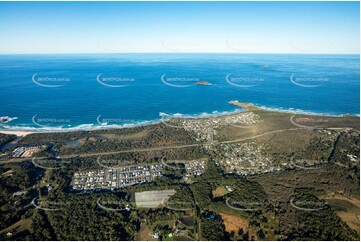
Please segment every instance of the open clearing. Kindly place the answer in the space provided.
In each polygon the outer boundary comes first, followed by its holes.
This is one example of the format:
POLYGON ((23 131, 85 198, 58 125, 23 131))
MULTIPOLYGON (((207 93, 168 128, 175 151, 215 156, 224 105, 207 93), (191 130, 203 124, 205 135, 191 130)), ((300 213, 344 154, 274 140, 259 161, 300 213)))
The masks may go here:
POLYGON ((216 197, 220 197, 225 195, 229 192, 228 191, 224 186, 220 186, 218 187, 214 190, 212 192, 213 196, 216 197))
POLYGON ((23 231, 27 229, 30 225, 30 219, 23 219, 25 220, 20 220, 12 225, 8 227, 1 231, 0 230, 0 234, 6 234, 8 232, 15 230, 14 233, 15 234, 23 231))
POLYGON ((348 198, 344 196, 340 195, 335 195, 333 196, 329 196, 324 198, 328 203, 336 212, 337 215, 350 227, 355 230, 359 233, 360 229, 360 221, 359 217, 360 211, 360 201, 354 198, 348 198))
POLYGON ((152 230, 147 226, 145 222, 142 222, 140 226, 140 230, 138 232, 135 236, 136 241, 137 240, 144 241, 150 241, 154 240, 151 235, 152 234, 152 230))
POLYGON ((136 192, 135 195, 135 199, 137 207, 142 208, 156 208, 164 202, 165 203, 169 198, 171 196, 175 194, 175 190, 173 189, 171 190, 156 190, 141 192, 136 192))
POLYGON ((230 233, 233 232, 234 232, 235 235, 238 235, 239 230, 242 228, 245 234, 248 230, 249 225, 248 221, 239 217, 225 213, 220 213, 221 216, 223 220, 225 226, 225 230, 230 233))

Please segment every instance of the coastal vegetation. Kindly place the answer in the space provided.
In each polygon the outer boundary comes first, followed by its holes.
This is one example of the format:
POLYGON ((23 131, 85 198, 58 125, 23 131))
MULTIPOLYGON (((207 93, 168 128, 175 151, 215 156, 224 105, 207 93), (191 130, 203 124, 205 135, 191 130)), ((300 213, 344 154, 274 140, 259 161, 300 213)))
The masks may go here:
MULTIPOLYGON (((358 124, 353 124, 354 117, 347 117, 328 122, 329 128, 295 128, 289 120, 289 114, 253 110, 261 119, 260 124, 250 128, 237 128, 231 125, 217 128, 212 143, 201 143, 195 131, 176 128, 161 124, 117 130, 103 130, 86 132, 30 134, 18 141, 17 146, 49 142, 49 149, 43 152, 55 152, 51 159, 10 158, 3 156, 0 166, 0 235, 2 240, 122 240, 147 239, 170 240, 186 239, 193 240, 359 240, 354 217, 359 209, 359 189, 360 179, 359 150, 360 146, 358 124), (152 181, 109 191, 72 191, 72 178, 75 172, 104 169, 98 159, 117 161, 114 168, 126 165, 168 163, 161 175, 152 181), (157 208, 136 208, 135 192, 175 189, 176 193, 157 208), (196 159, 207 160, 204 173, 185 179, 185 165, 174 160, 191 160, 196 159), (341 198, 350 203, 347 210, 340 210, 341 198), (237 169, 226 169, 229 164, 234 165, 242 161, 237 169), (232 220, 240 222, 240 226, 233 225, 232 220), (281 132, 267 133, 280 129, 287 129, 281 132), (68 141, 78 141, 69 145, 68 141), (241 176, 238 171, 246 172, 241 176), (276 125, 270 121, 277 120, 276 125), (262 165, 266 159, 269 163, 262 165), (347 128, 342 125, 353 126, 347 128)), ((11 141, 8 136, 1 136, 5 143, 11 141)))

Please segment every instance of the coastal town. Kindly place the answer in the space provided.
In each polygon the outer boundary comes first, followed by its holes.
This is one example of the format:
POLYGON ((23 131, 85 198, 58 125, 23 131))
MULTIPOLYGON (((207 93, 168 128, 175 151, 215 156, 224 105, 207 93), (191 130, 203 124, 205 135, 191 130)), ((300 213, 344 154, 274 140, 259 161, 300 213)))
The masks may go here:
POLYGON ((126 167, 120 168, 113 168, 75 173, 73 179, 73 190, 101 190, 108 189, 112 190, 114 189, 152 181, 157 177, 162 176, 160 172, 163 168, 163 164, 153 164, 155 165, 133 166, 126 167))
POLYGON ((231 115, 215 117, 210 118, 188 119, 181 119, 181 124, 183 128, 187 131, 193 131, 196 135, 196 140, 206 142, 211 144, 215 141, 213 137, 217 134, 215 129, 216 129, 222 126, 232 125, 236 127, 242 127, 240 128, 249 127, 260 123, 260 116, 252 112, 243 112, 245 113, 240 113, 236 115, 231 115))
POLYGON ((226 173, 235 173, 241 175, 248 175, 260 173, 272 172, 278 170, 278 169, 273 166, 272 160, 265 156, 262 152, 262 148, 252 141, 248 143, 238 144, 222 144, 218 147, 220 147, 219 158, 216 162, 226 173))
POLYGON ((198 176, 204 173, 206 168, 206 165, 204 160, 200 160, 202 161, 192 161, 184 163, 185 164, 185 168, 186 172, 185 178, 188 178, 198 176))
MULTIPOLYGON (((142 165, 113 168, 110 167, 106 169, 88 171, 78 172, 74 173, 72 185, 73 190, 98 190, 96 191, 105 190, 112 190, 125 187, 152 181, 156 178, 163 176, 162 172, 165 168, 170 166, 160 163, 155 164, 142 165)), ((187 180, 193 177, 198 176, 205 172, 206 165, 204 159, 199 161, 177 161, 177 163, 185 163, 185 174, 184 179, 187 180)))
POLYGON ((76 1, 0 0, 0 241, 90 241, 182 241, 186 242, 203 241, 361 241, 360 198, 361 135, 360 106, 361 0, 241 1, 154 0, 76 1))

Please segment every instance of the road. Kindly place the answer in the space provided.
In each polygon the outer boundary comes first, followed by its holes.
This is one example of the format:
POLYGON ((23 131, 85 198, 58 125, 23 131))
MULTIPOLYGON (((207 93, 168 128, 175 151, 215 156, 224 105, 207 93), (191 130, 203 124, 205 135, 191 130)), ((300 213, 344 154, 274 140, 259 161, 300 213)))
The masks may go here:
MULTIPOLYGON (((97 156, 117 154, 135 152, 143 152, 154 151, 174 149, 179 149, 192 147, 203 146, 208 146, 213 144, 187 144, 189 145, 184 145, 168 146, 148 148, 143 148, 127 150, 118 151, 100 152, 81 154, 79 154, 65 155, 57 158, 64 159, 68 159, 78 157, 86 157, 97 156)), ((274 130, 257 135, 249 137, 234 140, 228 141, 219 142, 219 144, 231 144, 253 139, 268 135, 282 132, 299 130, 306 129, 304 128, 292 128, 288 129, 274 130)), ((13 158, 6 161, 2 161, 1 163, 6 163, 19 162, 29 160, 29 158, 13 158)), ((36 157, 36 159, 49 159, 49 157, 36 157)), ((335 128, 327 128, 330 129, 337 129, 335 128)), ((338 130, 342 128, 337 128, 338 130)))

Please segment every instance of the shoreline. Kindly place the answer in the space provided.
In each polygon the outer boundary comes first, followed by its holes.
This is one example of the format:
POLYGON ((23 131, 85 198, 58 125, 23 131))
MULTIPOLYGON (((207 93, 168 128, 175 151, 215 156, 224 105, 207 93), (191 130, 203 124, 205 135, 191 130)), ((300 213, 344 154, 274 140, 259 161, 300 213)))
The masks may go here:
POLYGON ((1 128, 0 133, 6 134, 19 136, 23 136, 25 137, 27 135, 34 133, 41 133, 43 132, 30 131, 14 130, 2 130, 1 128))
POLYGON ((243 108, 244 110, 245 111, 260 110, 261 108, 257 106, 252 104, 253 103, 248 103, 240 102, 236 100, 233 100, 229 101, 229 104, 231 104, 235 106, 243 108))
POLYGON ((290 109, 286 110, 275 108, 269 108, 252 104, 253 103, 240 102, 236 100, 232 100, 227 103, 238 108, 242 108, 242 110, 228 111, 221 112, 215 111, 212 113, 205 113, 192 115, 174 114, 162 114, 160 119, 151 121, 142 121, 136 124, 126 124, 122 126, 118 125, 98 126, 91 124, 91 128, 81 128, 82 125, 77 126, 78 130, 76 127, 70 128, 65 128, 61 130, 49 128, 49 129, 40 128, 32 127, 25 127, 32 130, 18 129, 8 129, 0 128, 0 133, 13 135, 20 136, 25 136, 30 134, 39 133, 53 133, 76 132, 84 132, 104 130, 109 130, 130 128, 146 126, 152 125, 159 124, 163 122, 163 116, 168 116, 174 119, 204 119, 237 115, 243 112, 256 111, 261 110, 269 112, 284 113, 296 115, 318 116, 321 117, 333 117, 337 118, 348 117, 355 117, 360 118, 359 115, 344 114, 338 115, 326 114, 309 112, 295 109, 290 109))

